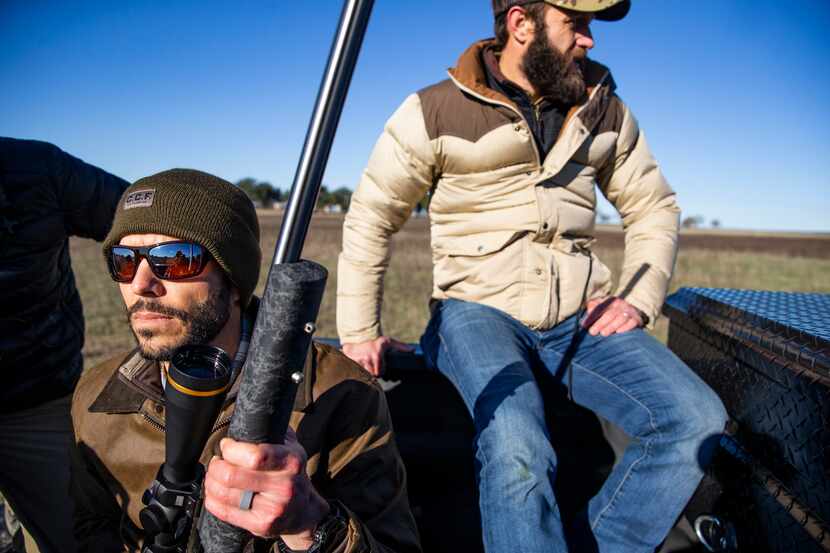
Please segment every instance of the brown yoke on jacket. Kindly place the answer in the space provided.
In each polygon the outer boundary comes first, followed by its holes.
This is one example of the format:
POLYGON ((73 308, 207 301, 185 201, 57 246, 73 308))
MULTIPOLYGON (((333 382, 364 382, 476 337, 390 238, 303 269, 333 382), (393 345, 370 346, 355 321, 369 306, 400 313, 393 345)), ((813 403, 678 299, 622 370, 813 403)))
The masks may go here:
MULTIPOLYGON (((307 472, 315 487, 325 499, 339 501, 350 514, 346 540, 326 553, 389 552, 419 552, 417 532, 407 499, 404 467, 395 444, 391 422, 384 394, 371 376, 330 346, 315 344, 306 366, 305 387, 299 390, 290 422, 308 455, 307 472)), ((142 507, 141 498, 164 459, 165 410, 158 363, 146 360, 134 350, 86 371, 77 386, 72 405, 75 440, 72 456, 72 494, 75 504, 75 531, 82 551, 101 553, 139 550, 143 538, 138 516, 142 507)), ((220 438, 225 437, 240 379, 236 380, 200 459, 205 465, 217 451, 220 438)))
POLYGON ((613 293, 643 312, 653 324, 659 314, 675 262, 679 214, 674 193, 664 177, 631 111, 616 94, 614 82, 607 68, 588 59, 584 74, 589 98, 569 111, 551 151, 542 153, 520 108, 506 96, 488 87, 483 55, 494 45, 491 39, 472 44, 449 73, 449 78, 408 97, 386 124, 353 195, 343 229, 343 250, 338 261, 337 326, 342 343, 358 343, 373 340, 382 334, 380 316, 384 274, 388 268, 392 235, 401 228, 418 202, 428 193, 433 266, 433 300, 454 299, 482 304, 501 310, 532 329, 549 329, 576 313, 586 300, 613 293), (619 212, 625 232, 625 255, 617 289, 613 292, 611 272, 592 252, 598 189, 619 212))

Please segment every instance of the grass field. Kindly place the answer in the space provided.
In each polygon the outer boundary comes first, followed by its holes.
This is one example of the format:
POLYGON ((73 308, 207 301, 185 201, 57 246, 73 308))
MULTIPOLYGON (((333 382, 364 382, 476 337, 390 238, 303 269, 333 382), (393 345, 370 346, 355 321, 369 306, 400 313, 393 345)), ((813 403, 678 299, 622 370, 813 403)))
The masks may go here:
MULTIPOLYGON (((757 233, 716 232, 708 233, 697 231, 681 235, 681 247, 671 291, 681 287, 712 287, 819 292, 830 293, 830 236, 757 233)), ((428 317, 427 303, 431 289, 431 262, 427 219, 412 219, 394 239, 392 264, 386 280, 386 292, 383 310, 384 329, 387 334, 406 341, 417 341, 428 317)), ((70 242, 77 284, 85 306, 86 326, 85 366, 90 366, 132 346, 134 342, 127 325, 117 287, 108 276, 99 245, 93 241, 77 239, 70 242)), ((330 276, 318 323, 318 336, 336 337, 335 318, 336 264, 340 246, 342 216, 316 215, 304 251, 304 257, 318 262, 329 268, 330 276)), ((608 228, 598 230, 597 254, 617 273, 622 261, 622 232, 608 228)), ((257 293, 261 293, 281 220, 275 214, 263 212, 261 216, 264 255, 262 275, 257 293)), ((668 325, 662 317, 653 332, 664 342, 668 325)))

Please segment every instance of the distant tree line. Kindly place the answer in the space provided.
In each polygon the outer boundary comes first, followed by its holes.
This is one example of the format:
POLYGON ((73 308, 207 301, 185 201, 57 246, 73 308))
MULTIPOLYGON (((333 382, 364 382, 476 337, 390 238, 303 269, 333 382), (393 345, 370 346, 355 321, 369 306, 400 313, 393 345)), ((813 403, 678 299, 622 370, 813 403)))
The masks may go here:
POLYGON ((317 202, 317 209, 325 209, 331 206, 338 206, 338 210, 345 213, 348 209, 351 198, 352 192, 351 190, 345 187, 340 187, 332 191, 329 190, 327 186, 323 185, 320 190, 317 202))
MULTIPOLYGON (((249 176, 236 182, 236 186, 243 190, 257 207, 271 208, 276 204, 285 203, 288 199, 289 191, 273 186, 270 182, 258 180, 249 176)), ((344 186, 331 191, 325 184, 320 190, 317 202, 317 209, 327 209, 333 206, 337 206, 336 210, 344 212, 348 209, 351 197, 352 191, 344 186)))
MULTIPOLYGON (((693 215, 684 217, 681 222, 681 227, 686 228, 703 228, 705 225, 705 218, 700 215, 693 215)), ((721 227, 721 222, 718 218, 713 218, 709 223, 709 227, 716 229, 721 227)))
MULTIPOLYGON (((704 228, 706 225, 706 221, 704 217, 700 215, 692 215, 690 216, 685 216, 681 221, 681 227, 689 229, 694 228, 704 228)), ((596 217, 596 222, 600 224, 619 224, 620 222, 619 218, 616 214, 612 215, 602 211, 598 211, 596 217)), ((721 227, 721 220, 714 218, 709 221, 709 228, 717 229, 721 227)))
POLYGON ((236 186, 243 190, 257 207, 261 207, 270 208, 275 203, 283 202, 287 200, 288 193, 284 192, 280 189, 275 187, 266 181, 258 181, 250 176, 237 181, 236 186))

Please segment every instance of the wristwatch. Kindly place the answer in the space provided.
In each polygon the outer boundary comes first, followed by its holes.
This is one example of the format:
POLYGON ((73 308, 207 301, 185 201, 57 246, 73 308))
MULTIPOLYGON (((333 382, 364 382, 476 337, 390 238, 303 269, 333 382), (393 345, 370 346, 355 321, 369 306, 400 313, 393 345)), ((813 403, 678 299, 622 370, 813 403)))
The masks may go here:
POLYGON ((339 543, 342 539, 348 524, 348 515, 345 509, 337 501, 329 500, 330 509, 328 514, 320 521, 313 534, 314 541, 308 549, 304 550, 294 550, 288 547, 281 538, 278 537, 276 542, 278 547, 279 553, 323 553, 328 545, 339 543))

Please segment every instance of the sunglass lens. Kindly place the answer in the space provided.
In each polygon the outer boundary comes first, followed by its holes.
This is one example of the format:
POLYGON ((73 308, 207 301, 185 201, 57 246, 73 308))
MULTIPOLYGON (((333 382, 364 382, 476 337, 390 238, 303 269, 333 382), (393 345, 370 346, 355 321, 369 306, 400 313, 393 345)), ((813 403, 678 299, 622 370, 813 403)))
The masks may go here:
POLYGON ((152 248, 148 253, 148 260, 153 267, 158 277, 169 280, 185 279, 199 274, 203 268, 205 257, 203 248, 197 244, 185 243, 169 243, 152 248))
POLYGON ((119 282, 130 282, 134 277, 137 267, 137 254, 130 249, 116 246, 112 248, 110 259, 110 268, 113 279, 119 282))

